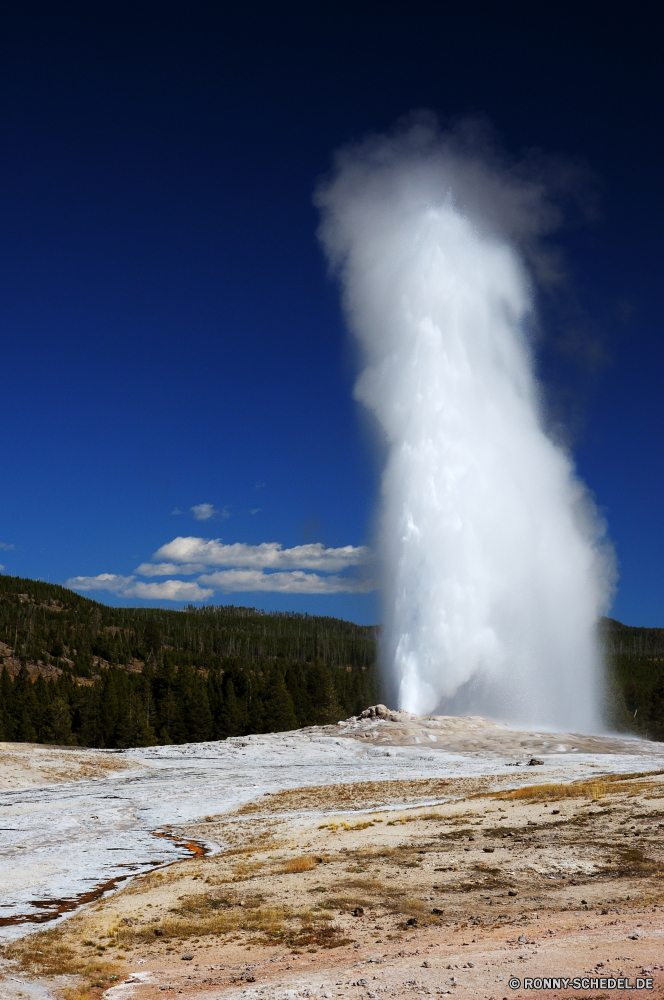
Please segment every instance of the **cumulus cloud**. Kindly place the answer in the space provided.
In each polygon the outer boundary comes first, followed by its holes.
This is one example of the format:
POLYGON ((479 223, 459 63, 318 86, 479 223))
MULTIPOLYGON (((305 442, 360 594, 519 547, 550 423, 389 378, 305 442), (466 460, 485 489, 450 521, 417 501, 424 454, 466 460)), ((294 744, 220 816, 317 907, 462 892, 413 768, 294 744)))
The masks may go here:
POLYGON ((177 601, 200 601, 211 597, 215 591, 210 588, 201 588, 197 582, 175 580, 171 579, 160 583, 145 583, 137 581, 125 596, 133 596, 146 599, 155 599, 177 601))
POLYGON ((136 574, 149 577, 154 576, 166 576, 174 574, 181 575, 190 575, 204 572, 207 567, 201 563, 193 563, 177 565, 174 563, 142 563, 136 569, 136 574))
POLYGON ((103 573, 96 576, 79 576, 71 578, 66 581, 65 586, 73 590, 85 591, 98 590, 103 590, 115 593, 120 593, 130 586, 134 580, 133 576, 128 577, 115 574, 103 573))
POLYGON ((136 597, 146 599, 154 599, 178 601, 198 601, 211 597, 214 591, 209 588, 202 588, 195 582, 187 582, 176 580, 167 580, 161 583, 147 583, 136 581, 134 576, 124 576, 115 574, 103 573, 96 576, 88 577, 80 576, 69 579, 64 585, 73 590, 86 592, 91 591, 107 591, 123 597, 136 597))
MULTIPOLYGON (((367 546, 327 548, 321 543, 313 543, 286 549, 278 542, 265 542, 258 545, 248 545, 244 543, 223 544, 220 538, 209 540, 190 536, 176 538, 162 547, 154 554, 153 559, 160 562, 164 560, 174 564, 200 564, 217 567, 281 570, 297 569, 324 572, 336 572, 366 564, 371 556, 367 546)), ((140 571, 145 575, 145 565, 140 571)))
POLYGON ((350 546, 327 548, 320 542, 284 549, 281 543, 269 542, 252 545, 243 543, 225 544, 219 539, 206 539, 192 536, 175 538, 153 554, 154 562, 141 563, 131 576, 106 573, 91 577, 81 576, 70 579, 66 585, 77 591, 107 591, 123 597, 180 601, 199 601, 209 598, 216 591, 223 593, 244 592, 267 592, 297 594, 367 593, 375 588, 370 575, 371 552, 367 546, 350 546), (136 579, 138 577, 170 577, 164 581, 147 583, 136 579), (183 581, 171 577, 199 575, 196 581, 183 581))
POLYGON ((224 508, 220 510, 216 509, 211 503, 202 503, 191 507, 190 509, 194 516, 197 520, 204 521, 216 516, 220 516, 226 518, 230 516, 228 510, 224 508))
POLYGON ((371 581, 341 577, 337 575, 321 576, 316 573, 307 573, 300 570, 265 573, 258 569, 229 569, 198 577, 201 582, 212 586, 217 590, 225 593, 244 592, 272 592, 294 594, 316 594, 365 593, 373 590, 371 581))
POLYGON ((5 566, 0 564, 0 572, 4 571, 5 567, 5 566))
POLYGON ((0 550, 6 550, 6 551, 15 549, 14 548, 14 544, 4 543, 5 542, 0 542, 0 550))

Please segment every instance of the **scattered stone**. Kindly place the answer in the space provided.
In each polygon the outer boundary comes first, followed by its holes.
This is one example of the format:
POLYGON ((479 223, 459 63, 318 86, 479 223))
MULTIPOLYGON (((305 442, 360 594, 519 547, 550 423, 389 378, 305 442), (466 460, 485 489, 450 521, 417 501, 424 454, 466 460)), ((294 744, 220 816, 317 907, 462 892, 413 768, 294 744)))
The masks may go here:
POLYGON ((544 760, 537 758, 534 757, 529 760, 529 766, 535 766, 544 765, 544 760))
POLYGON ((186 961, 190 961, 193 960, 194 956, 192 953, 186 953, 181 956, 182 960, 186 961))
POLYGON ((483 852, 488 853, 494 853, 495 848, 487 846, 486 846, 484 847, 483 848, 483 852))
POLYGON ((516 897, 517 895, 517 891, 513 889, 509 889, 511 890, 508 890, 508 896, 512 897, 516 897))
POLYGON ((359 916, 363 916, 364 915, 364 911, 363 907, 359 906, 355 908, 354 908, 352 912, 353 915, 357 917, 359 916))

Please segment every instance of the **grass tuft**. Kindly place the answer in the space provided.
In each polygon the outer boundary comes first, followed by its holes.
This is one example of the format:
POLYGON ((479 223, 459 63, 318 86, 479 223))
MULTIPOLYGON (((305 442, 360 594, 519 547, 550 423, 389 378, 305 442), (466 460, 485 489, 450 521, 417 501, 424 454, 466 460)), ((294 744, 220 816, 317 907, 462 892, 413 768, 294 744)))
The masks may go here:
POLYGON ((285 866, 285 871, 289 873, 299 873, 309 871, 315 869, 317 866, 316 861, 310 857, 305 855, 291 859, 285 866))

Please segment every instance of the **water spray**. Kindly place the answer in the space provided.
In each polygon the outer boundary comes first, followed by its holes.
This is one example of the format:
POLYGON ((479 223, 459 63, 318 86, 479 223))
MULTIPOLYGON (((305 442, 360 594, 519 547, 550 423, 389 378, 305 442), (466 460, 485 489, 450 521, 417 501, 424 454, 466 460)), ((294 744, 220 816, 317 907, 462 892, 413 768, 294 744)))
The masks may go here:
POLYGON ((613 581, 613 554, 588 491, 576 474, 570 455, 545 432, 529 334, 534 328, 535 271, 543 271, 542 237, 555 225, 558 216, 537 179, 500 164, 492 153, 454 135, 441 134, 431 120, 418 121, 339 152, 332 175, 320 185, 315 198, 322 215, 320 238, 333 270, 340 277, 347 322, 360 348, 360 371, 354 395, 375 417, 387 449, 381 488, 377 548, 381 565, 385 628, 380 656, 396 703, 409 711, 483 714, 522 724, 585 730, 598 729, 601 669, 595 622, 607 605, 613 581))

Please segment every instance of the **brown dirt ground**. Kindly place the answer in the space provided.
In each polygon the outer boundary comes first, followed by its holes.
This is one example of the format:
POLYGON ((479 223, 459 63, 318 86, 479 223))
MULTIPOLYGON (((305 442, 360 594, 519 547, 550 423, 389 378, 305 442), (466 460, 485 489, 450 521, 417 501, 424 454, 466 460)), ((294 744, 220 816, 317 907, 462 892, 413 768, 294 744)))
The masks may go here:
POLYGON ((544 785, 491 794, 469 781, 448 781, 436 792, 448 800, 436 806, 394 804, 432 797, 430 782, 368 782, 361 785, 302 789, 266 796, 232 816, 206 818, 202 825, 173 832, 226 845, 218 855, 184 861, 140 879, 49 931, 40 932, 3 949, 3 962, 15 985, 12 995, 34 996, 35 982, 70 1000, 99 997, 107 989, 108 1000, 156 1000, 164 992, 208 998, 363 997, 446 994, 461 998, 612 996, 617 991, 598 988, 543 991, 508 987, 509 978, 596 976, 652 976, 655 985, 646 995, 664 998, 664 776, 652 774, 560 786, 544 785))

